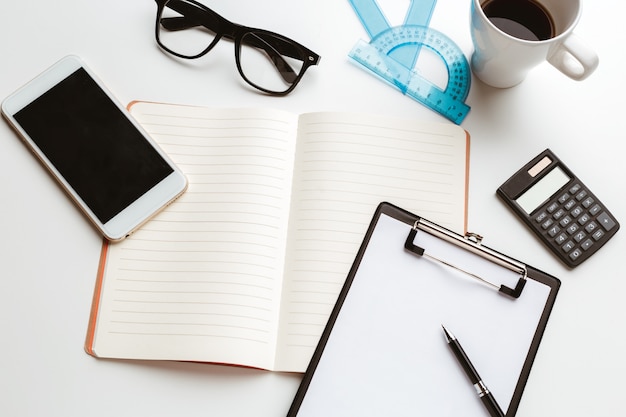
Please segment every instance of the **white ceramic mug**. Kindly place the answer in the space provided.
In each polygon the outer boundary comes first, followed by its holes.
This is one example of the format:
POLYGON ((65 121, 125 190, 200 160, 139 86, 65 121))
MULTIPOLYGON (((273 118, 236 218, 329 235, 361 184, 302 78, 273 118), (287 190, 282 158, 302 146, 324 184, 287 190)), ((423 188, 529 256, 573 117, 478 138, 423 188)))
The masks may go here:
POLYGON ((523 81, 529 70, 546 60, 556 68, 572 79, 583 80, 595 70, 599 62, 597 54, 572 32, 580 18, 582 10, 581 0, 536 0, 551 16, 554 28, 554 35, 544 40, 526 40, 511 35, 499 29, 485 14, 482 7, 490 0, 472 0, 471 13, 471 33, 474 49, 471 59, 472 72, 485 83, 492 86, 502 88, 512 87, 523 81))

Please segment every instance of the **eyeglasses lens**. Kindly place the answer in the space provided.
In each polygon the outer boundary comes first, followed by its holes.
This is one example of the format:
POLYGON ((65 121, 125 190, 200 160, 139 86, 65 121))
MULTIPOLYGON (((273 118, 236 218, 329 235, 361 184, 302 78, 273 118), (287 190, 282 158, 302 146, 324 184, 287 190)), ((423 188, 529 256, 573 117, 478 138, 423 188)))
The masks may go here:
POLYGON ((164 48, 177 55, 189 58, 194 58, 202 54, 213 45, 216 36, 215 32, 208 28, 217 27, 217 25, 212 25, 212 15, 208 13, 194 4, 183 0, 173 0, 166 3, 158 20, 158 37, 159 41, 164 48))
POLYGON ((280 93, 286 91, 297 81, 304 66, 305 54, 286 39, 264 32, 249 32, 242 37, 239 55, 239 59, 242 73, 249 83, 270 91, 280 93))

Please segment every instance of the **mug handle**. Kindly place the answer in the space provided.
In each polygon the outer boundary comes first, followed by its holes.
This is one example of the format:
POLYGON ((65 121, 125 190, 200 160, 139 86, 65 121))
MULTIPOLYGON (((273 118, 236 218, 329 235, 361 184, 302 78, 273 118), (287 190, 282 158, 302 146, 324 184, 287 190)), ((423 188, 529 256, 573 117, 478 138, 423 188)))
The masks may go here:
POLYGON ((583 80, 593 73, 599 63, 599 59, 596 53, 591 49, 576 35, 572 33, 561 43, 557 45, 547 58, 548 62, 558 69, 563 73, 573 79, 579 81, 583 80))

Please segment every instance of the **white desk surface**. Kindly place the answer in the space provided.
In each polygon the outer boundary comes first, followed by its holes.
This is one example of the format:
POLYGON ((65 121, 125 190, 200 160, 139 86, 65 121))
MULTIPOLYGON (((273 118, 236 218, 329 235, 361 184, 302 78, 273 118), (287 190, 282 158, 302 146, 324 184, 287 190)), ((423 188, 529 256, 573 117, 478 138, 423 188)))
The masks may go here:
MULTIPOLYGON (((626 337, 622 334, 626 317, 626 280, 623 265, 626 248, 626 232, 621 231, 595 256, 575 270, 569 270, 553 257, 495 195, 496 188, 526 161, 550 146, 607 205, 621 222, 626 225, 626 199, 623 195, 625 142, 624 125, 624 3, 618 0, 588 1, 576 32, 598 51, 601 66, 584 82, 571 81, 547 64, 537 67, 520 86, 505 90, 492 89, 474 79, 467 103, 473 108, 462 126, 472 134, 468 229, 486 236, 483 243, 550 272, 562 280, 562 287, 518 412, 519 417, 556 416, 610 416, 623 414, 623 394, 626 390, 626 337)), ((1 248, 0 253, 0 416, 131 416, 194 415, 284 417, 300 380, 300 376, 205 364, 97 360, 84 353, 83 346, 101 243, 101 239, 5 123, 0 123, 1 248)), ((125 104, 136 99, 216 106, 269 106, 300 112, 315 110, 342 110, 383 113, 427 120, 444 119, 378 81, 351 63, 346 56, 357 39, 367 37, 347 0, 240 0, 235 2, 210 0, 204 2, 235 22, 269 29, 296 39, 322 55, 320 66, 311 69, 290 97, 276 98, 259 95, 244 88, 234 66, 233 45, 226 41, 201 60, 192 63, 176 61, 158 50, 154 38, 155 2, 149 0, 78 1, 2 1, 0 33, 0 98, 5 97, 65 54, 79 54, 125 104)), ((469 14, 470 0, 440 0, 431 25, 449 35, 470 56, 469 14)), ((393 24, 400 24, 409 1, 380 1, 393 24)))

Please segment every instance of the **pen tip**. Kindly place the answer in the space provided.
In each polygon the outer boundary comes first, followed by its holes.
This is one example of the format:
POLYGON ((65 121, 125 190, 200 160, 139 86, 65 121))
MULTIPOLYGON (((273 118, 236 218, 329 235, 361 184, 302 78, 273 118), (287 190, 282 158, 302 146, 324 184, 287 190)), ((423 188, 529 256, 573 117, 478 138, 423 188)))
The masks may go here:
POLYGON ((442 327, 444 331, 447 341, 449 342, 454 339, 454 337, 442 324, 442 327))

